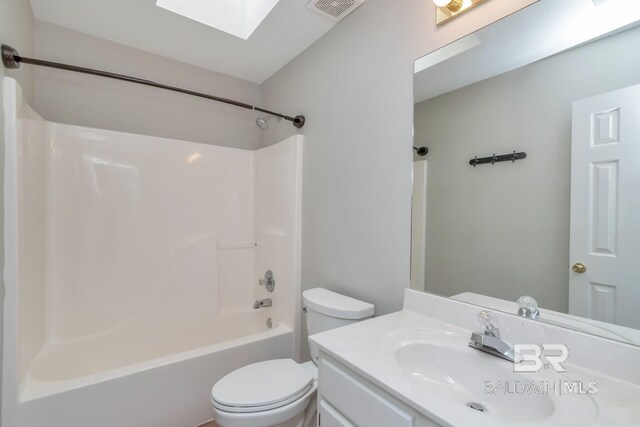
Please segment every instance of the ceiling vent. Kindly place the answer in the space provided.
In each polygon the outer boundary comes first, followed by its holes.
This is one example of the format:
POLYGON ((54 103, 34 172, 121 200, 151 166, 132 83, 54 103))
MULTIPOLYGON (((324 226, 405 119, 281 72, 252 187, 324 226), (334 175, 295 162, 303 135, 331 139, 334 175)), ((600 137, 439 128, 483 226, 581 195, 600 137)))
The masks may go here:
POLYGON ((362 4, 366 0, 311 0, 307 5, 308 8, 333 21, 337 22, 341 20, 362 4))

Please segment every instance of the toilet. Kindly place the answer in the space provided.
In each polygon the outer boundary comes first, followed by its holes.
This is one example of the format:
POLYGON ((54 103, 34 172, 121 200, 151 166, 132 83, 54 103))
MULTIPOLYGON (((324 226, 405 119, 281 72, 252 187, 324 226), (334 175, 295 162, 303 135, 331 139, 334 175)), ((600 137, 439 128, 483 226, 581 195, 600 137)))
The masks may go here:
MULTIPOLYGON (((215 421, 222 427, 307 427, 315 425, 318 347, 310 342, 310 353, 313 361, 300 364, 291 359, 279 359, 260 362, 243 367, 230 373, 218 381, 212 388, 211 397, 215 421)), ((374 305, 321 288, 315 288, 303 291, 303 302, 308 333, 311 335, 371 318, 374 314, 374 305)))

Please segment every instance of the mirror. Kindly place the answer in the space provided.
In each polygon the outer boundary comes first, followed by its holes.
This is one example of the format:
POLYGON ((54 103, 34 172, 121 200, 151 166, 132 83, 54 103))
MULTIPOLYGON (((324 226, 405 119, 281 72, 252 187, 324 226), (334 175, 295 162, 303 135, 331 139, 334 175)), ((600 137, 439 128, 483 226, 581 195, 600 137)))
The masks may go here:
POLYGON ((414 90, 414 185, 412 221, 412 287, 500 311, 517 314, 640 346, 640 131, 640 26, 640 2, 625 0, 541 0, 522 10, 415 61, 414 90), (417 154, 421 146, 429 148, 425 157, 417 154), (517 301, 522 296, 534 297, 540 309, 529 299, 517 301))

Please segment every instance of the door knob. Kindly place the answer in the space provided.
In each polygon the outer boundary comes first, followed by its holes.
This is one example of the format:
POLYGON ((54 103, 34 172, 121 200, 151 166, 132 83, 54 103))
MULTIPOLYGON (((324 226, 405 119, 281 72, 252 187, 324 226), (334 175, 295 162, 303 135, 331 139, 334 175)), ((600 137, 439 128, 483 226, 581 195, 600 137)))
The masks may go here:
POLYGON ((576 273, 582 274, 582 273, 586 272, 587 269, 585 265, 581 263, 577 263, 572 266, 572 271, 576 273))

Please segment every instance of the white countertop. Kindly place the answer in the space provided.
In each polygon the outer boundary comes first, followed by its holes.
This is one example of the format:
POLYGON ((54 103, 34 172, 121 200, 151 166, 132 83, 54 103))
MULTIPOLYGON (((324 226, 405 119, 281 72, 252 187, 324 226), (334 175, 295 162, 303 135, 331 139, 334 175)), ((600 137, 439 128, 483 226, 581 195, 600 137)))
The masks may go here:
MULTIPOLYGON (((576 421, 577 414, 566 413, 529 423, 501 419, 486 413, 461 410, 461 405, 426 388, 405 372, 395 359, 394 355, 380 346, 389 334, 399 331, 441 331, 454 333, 464 337, 456 350, 471 353, 480 357, 492 357, 467 346, 471 331, 407 310, 399 312, 318 334, 310 337, 325 352, 425 416, 438 423, 449 426, 516 426, 520 425, 553 426, 589 425, 608 426, 640 426, 640 386, 571 364, 565 363, 567 370, 565 377, 573 381, 597 382, 598 392, 591 396, 550 396, 555 402, 567 398, 594 399, 598 409, 595 422, 576 421)), ((553 378, 559 375, 546 370, 538 373, 526 374, 536 381, 553 378)), ((496 363, 511 363, 497 358, 496 363)), ((637 359, 628 363, 640 363, 637 359)), ((510 372, 512 367, 506 366, 510 372)))

